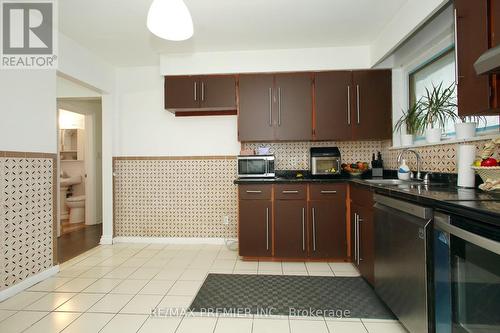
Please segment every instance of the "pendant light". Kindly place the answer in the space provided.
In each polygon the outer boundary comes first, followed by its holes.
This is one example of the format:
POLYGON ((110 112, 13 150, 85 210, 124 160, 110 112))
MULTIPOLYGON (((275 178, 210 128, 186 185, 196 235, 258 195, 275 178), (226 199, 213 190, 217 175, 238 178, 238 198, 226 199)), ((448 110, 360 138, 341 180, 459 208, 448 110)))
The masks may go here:
POLYGON ((147 18, 147 27, 153 34, 163 39, 175 41, 180 41, 188 39, 193 35, 193 24, 191 16, 188 9, 183 0, 154 0, 150 7, 147 18))

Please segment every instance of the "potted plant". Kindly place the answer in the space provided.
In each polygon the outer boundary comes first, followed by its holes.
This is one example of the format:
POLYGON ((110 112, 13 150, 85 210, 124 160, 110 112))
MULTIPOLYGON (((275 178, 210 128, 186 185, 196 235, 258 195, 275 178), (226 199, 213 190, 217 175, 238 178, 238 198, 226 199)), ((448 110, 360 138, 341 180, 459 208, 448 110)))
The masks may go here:
POLYGON ((443 87, 442 81, 438 86, 432 85, 431 89, 426 88, 426 94, 421 98, 422 108, 422 124, 425 129, 425 135, 427 142, 432 143, 441 141, 443 129, 449 119, 454 120, 458 118, 456 111, 457 108, 454 83, 447 87, 443 87))
POLYGON ((460 122, 455 122, 455 127, 456 139, 468 139, 472 138, 476 136, 476 129, 481 122, 486 126, 486 118, 483 116, 466 116, 464 117, 459 117, 460 122))
POLYGON ((401 142, 402 146, 410 146, 413 144, 415 135, 422 134, 422 123, 421 119, 422 105, 421 100, 419 100, 412 104, 406 111, 402 110, 402 115, 397 122, 394 128, 394 132, 401 131, 404 125, 406 131, 405 133, 401 132, 401 142))

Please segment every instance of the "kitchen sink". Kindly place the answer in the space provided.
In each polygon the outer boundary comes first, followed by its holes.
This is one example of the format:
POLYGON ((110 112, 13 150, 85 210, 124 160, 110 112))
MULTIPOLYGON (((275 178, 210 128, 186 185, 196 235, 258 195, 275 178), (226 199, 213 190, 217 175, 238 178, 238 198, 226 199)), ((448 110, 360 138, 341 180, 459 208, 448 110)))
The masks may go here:
POLYGON ((384 185, 409 185, 422 184, 422 182, 420 181, 408 181, 396 179, 367 179, 363 181, 371 184, 384 185))

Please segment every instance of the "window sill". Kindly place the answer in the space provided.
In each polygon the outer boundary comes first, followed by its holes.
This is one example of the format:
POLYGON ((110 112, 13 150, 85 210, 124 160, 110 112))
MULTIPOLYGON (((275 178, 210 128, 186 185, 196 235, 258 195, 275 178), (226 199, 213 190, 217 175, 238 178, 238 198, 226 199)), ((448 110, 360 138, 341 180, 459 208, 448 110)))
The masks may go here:
POLYGON ((465 139, 454 139, 456 138, 445 139, 439 142, 435 143, 429 143, 425 142, 419 143, 414 143, 413 145, 403 146, 394 146, 389 148, 389 150, 397 150, 411 148, 427 147, 432 146, 444 145, 461 143, 474 142, 478 141, 489 140, 498 137, 500 133, 496 132, 498 133, 493 133, 481 135, 469 139, 463 140, 465 139))

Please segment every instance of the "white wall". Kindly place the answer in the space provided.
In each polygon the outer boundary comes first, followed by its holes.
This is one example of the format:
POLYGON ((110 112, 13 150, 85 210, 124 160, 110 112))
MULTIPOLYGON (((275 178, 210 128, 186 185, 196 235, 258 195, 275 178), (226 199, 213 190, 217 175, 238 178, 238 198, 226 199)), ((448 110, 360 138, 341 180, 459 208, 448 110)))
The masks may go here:
MULTIPOLYGON (((393 124, 395 124, 402 114, 402 109, 406 109, 409 104, 409 94, 408 75, 415 69, 454 43, 453 18, 453 9, 450 5, 403 44, 384 61, 385 65, 390 64, 393 68, 392 75, 393 97, 393 124)), ((394 133, 393 138, 393 146, 400 146, 400 133, 394 133)))
POLYGON ((117 78, 117 85, 119 98, 118 107, 118 144, 115 154, 119 156, 198 156, 235 155, 239 153, 240 146, 237 140, 237 121, 236 116, 182 117, 177 117, 164 109, 163 77, 160 75, 158 67, 119 68, 117 78))
POLYGON ((56 75, 54 70, 0 70, 0 151, 11 151, 57 153, 57 147, 56 84, 56 75))
POLYGON ((80 83, 75 82, 71 80, 58 75, 57 78, 57 98, 87 98, 91 97, 100 98, 102 93, 91 88, 82 86, 80 83))
POLYGON ((187 54, 165 54, 160 56, 160 72, 164 75, 180 75, 203 74, 232 73, 267 72, 301 71, 341 69, 357 69, 370 67, 370 48, 366 46, 358 46, 356 47, 333 47, 298 49, 258 50, 246 51, 206 52, 187 54))

